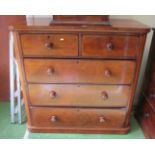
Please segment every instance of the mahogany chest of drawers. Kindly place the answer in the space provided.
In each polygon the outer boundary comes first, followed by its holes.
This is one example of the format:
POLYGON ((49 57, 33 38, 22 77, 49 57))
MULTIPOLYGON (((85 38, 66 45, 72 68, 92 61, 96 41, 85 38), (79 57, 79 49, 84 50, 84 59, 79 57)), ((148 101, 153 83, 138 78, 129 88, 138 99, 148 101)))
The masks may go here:
POLYGON ((11 27, 14 35, 16 58, 19 66, 22 88, 24 97, 27 116, 27 125, 29 130, 33 132, 61 132, 94 133, 127 133, 130 128, 130 119, 135 92, 145 43, 146 36, 149 28, 137 22, 128 20, 110 20, 111 25, 93 24, 65 24, 60 22, 52 24, 49 26, 19 26, 11 27))
POLYGON ((147 138, 155 138, 155 29, 153 29, 153 36, 151 45, 149 55, 146 69, 144 79, 142 90, 140 95, 139 104, 137 105, 136 112, 136 116, 143 130, 146 137, 147 138))

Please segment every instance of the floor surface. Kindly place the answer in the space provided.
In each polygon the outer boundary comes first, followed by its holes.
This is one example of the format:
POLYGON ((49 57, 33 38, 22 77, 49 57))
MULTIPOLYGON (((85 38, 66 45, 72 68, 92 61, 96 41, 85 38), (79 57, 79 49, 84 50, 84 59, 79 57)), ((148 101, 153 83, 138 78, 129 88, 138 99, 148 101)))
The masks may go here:
POLYGON ((34 139, 143 139, 145 138, 143 133, 140 127, 137 122, 134 118, 132 118, 131 125, 131 131, 127 134, 122 135, 116 134, 73 134, 47 133, 27 133, 26 130, 25 116, 21 125, 17 123, 15 124, 11 124, 10 121, 10 108, 9 103, 0 103, 0 139, 23 139, 25 136, 25 138, 34 139))

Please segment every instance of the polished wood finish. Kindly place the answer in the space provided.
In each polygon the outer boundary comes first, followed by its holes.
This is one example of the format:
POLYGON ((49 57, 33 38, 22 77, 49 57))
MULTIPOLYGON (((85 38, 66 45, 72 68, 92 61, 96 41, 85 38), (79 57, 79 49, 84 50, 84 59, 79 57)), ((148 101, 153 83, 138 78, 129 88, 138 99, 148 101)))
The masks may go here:
POLYGON ((101 109, 91 109, 71 108, 67 108, 69 109, 61 108, 33 108, 31 109, 32 117, 32 125, 38 127, 57 127, 61 128, 66 127, 80 128, 84 127, 85 128, 101 128, 100 131, 101 129, 106 127, 117 128, 123 127, 125 112, 126 114, 125 110, 101 109), (103 120, 104 117, 104 122, 103 120))
POLYGON ((89 107, 124 107, 128 105, 129 104, 130 88, 129 86, 125 86, 115 85, 114 86, 110 85, 74 85, 68 84, 70 85, 64 84, 31 84, 28 86, 29 90, 30 102, 33 106, 37 105, 42 106, 60 106, 89 107))
POLYGON ((70 24, 66 25, 57 24, 49 25, 50 24, 46 22, 44 23, 41 22, 40 26, 39 24, 38 26, 38 21, 36 24, 35 22, 31 25, 28 26, 23 24, 24 25, 20 25, 18 24, 14 26, 13 25, 8 28, 11 30, 15 30, 19 32, 19 33, 23 33, 25 34, 26 32, 31 33, 35 33, 39 31, 42 33, 46 33, 49 34, 49 30, 51 34, 52 32, 57 33, 66 33, 64 32, 71 33, 79 33, 79 32, 83 33, 87 32, 87 34, 91 33, 96 34, 110 34, 112 33, 116 35, 116 34, 123 35, 137 35, 135 36, 145 35, 150 29, 150 28, 143 24, 137 21, 126 19, 110 19, 111 25, 109 26, 98 25, 98 26, 89 24, 87 25, 81 24, 83 25, 79 25, 73 24, 75 25, 70 24))
POLYGON ((141 126, 143 130, 146 137, 147 138, 155 138, 155 101, 155 30, 153 30, 153 36, 151 45, 149 55, 148 61, 146 69, 145 74, 143 85, 140 97, 139 102, 136 108, 136 112, 135 115, 141 126))
POLYGON ((26 23, 26 19, 25 16, 13 15, 0 15, 0 48, 0 101, 9 101, 9 93, 10 95, 9 88, 9 51, 9 33, 8 26, 12 24, 15 24, 20 22, 22 24, 26 23))
POLYGON ((111 24, 109 20, 109 16, 107 15, 82 15, 84 16, 78 15, 55 15, 54 14, 53 19, 50 23, 50 25, 55 25, 53 24, 60 25, 81 25, 82 27, 82 24, 85 28, 86 25, 93 25, 96 26, 94 25, 98 26, 99 25, 110 26, 111 24))
POLYGON ((133 102, 139 74, 146 36, 149 28, 135 21, 121 20, 111 20, 111 26, 95 25, 89 24, 85 25, 73 24, 64 25, 58 24, 54 24, 50 26, 21 26, 9 27, 14 32, 17 61, 20 69, 21 81, 25 101, 28 120, 27 126, 31 132, 64 132, 87 133, 127 133, 130 129, 130 120, 133 102), (66 35, 69 41, 65 44, 56 40, 52 40, 52 42, 43 41, 40 39, 47 35, 56 36, 66 35), (55 51, 56 54, 47 54, 47 51, 52 49, 59 42, 59 52, 55 51), (32 41, 22 41, 21 38, 26 35, 29 36, 32 41), (23 47, 29 47, 30 52, 26 55, 23 47), (101 36, 101 41, 96 41, 99 40, 97 36, 101 36), (34 42, 34 39, 36 38, 31 36, 38 36, 34 42), (109 36, 113 39, 109 41, 109 36), (108 51, 103 50, 105 47, 108 51), (114 53, 108 55, 109 52, 114 53))
POLYGON ((29 82, 42 83, 81 83, 110 84, 131 84, 133 81, 135 70, 135 62, 133 61, 127 61, 113 60, 109 61, 105 60, 89 60, 67 59, 59 60, 55 59, 49 60, 37 59, 25 59, 24 62, 26 75, 29 82))
POLYGON ((77 35, 63 34, 38 34, 32 35, 28 34, 25 34, 21 35, 21 41, 23 53, 24 56, 60 56, 58 57, 67 56, 77 56, 78 50, 78 39, 77 35))
POLYGON ((109 15, 81 15, 83 16, 79 15, 54 15, 53 18, 54 21, 92 21, 90 22, 95 21, 101 21, 99 22, 104 21, 109 21, 109 15))
POLYGON ((134 58, 137 56, 137 52, 138 40, 139 40, 138 36, 118 35, 114 35, 112 34, 110 35, 83 35, 82 38, 82 55, 85 56, 97 57, 112 58, 117 58, 122 57, 120 58, 127 57, 134 58))
MULTIPOLYGON (((155 109, 151 106, 151 102, 147 100, 149 99, 147 98, 143 96, 142 95, 141 101, 140 101, 138 106, 137 107, 136 114, 135 114, 137 119, 141 126, 143 130, 144 134, 146 138, 154 139, 155 137, 155 122, 154 124, 155 120, 155 109)), ((152 100, 153 105, 155 105, 155 101, 152 100)))
POLYGON ((149 70, 146 74, 150 75, 149 77, 148 75, 148 80, 146 81, 147 83, 147 87, 145 83, 145 86, 148 88, 145 89, 145 93, 149 98, 150 99, 154 99, 155 97, 155 56, 153 55, 151 55, 152 59, 150 66, 149 65, 150 69, 149 70))
POLYGON ((27 126, 30 132, 36 132, 47 133, 51 132, 56 133, 79 133, 90 134, 94 133, 99 134, 110 134, 108 133, 117 134, 125 134, 129 132, 130 131, 130 127, 129 126, 125 127, 115 128, 117 127, 102 127, 104 128, 98 127, 93 127, 95 128, 89 127, 84 127, 78 128, 75 126, 76 127, 71 126, 73 127, 47 127, 30 126, 28 123, 27 126))

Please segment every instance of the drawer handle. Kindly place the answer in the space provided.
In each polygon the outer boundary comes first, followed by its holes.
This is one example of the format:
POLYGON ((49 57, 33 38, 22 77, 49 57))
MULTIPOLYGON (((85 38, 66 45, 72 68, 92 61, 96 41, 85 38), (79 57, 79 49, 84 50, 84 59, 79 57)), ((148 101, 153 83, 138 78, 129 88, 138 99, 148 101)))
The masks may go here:
POLYGON ((104 73, 106 77, 110 77, 112 74, 110 70, 106 69, 104 73))
POLYGON ((145 113, 144 116, 145 118, 149 118, 150 116, 150 114, 149 113, 145 113))
POLYGON ((56 93, 53 89, 52 91, 50 91, 49 95, 51 99, 54 99, 56 97, 56 93))
POLYGON ((54 45, 54 44, 50 42, 51 43, 45 43, 45 47, 49 49, 52 49, 54 45))
POLYGON ((112 51, 113 49, 113 45, 110 41, 108 44, 107 42, 107 47, 108 51, 112 51))
POLYGON ((56 122, 57 121, 57 117, 54 115, 52 116, 51 117, 51 122, 56 122))
POLYGON ((102 116, 99 117, 99 122, 102 123, 104 123, 106 121, 104 117, 102 116))
POLYGON ((106 91, 102 91, 101 94, 101 96, 103 100, 107 100, 108 99, 108 95, 106 91))
POLYGON ((47 70, 47 74, 50 76, 54 74, 54 68, 48 68, 47 70))

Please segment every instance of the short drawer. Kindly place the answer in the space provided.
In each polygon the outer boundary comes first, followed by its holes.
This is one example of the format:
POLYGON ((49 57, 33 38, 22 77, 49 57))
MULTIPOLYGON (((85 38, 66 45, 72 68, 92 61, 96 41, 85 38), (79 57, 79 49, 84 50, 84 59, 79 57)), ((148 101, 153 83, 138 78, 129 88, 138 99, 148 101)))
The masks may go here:
POLYGON ((21 37, 21 43, 24 57, 25 56, 46 56, 54 56, 58 57, 65 56, 77 56, 78 54, 78 37, 77 35, 67 34, 22 34, 21 37))
POLYGON ((130 86, 112 85, 111 86, 107 85, 86 85, 56 84, 30 84, 28 88, 29 88, 29 94, 31 105, 48 106, 60 106, 89 107, 124 107, 128 105, 128 101, 130 94, 130 86))
POLYGON ((113 60, 109 61, 103 60, 55 60, 57 59, 50 60, 36 59, 38 60, 30 59, 26 59, 24 60, 25 70, 28 82, 43 83, 86 83, 117 84, 131 84, 133 80, 135 71, 135 62, 133 61, 125 61, 113 60))
POLYGON ((100 57, 121 58, 126 57, 135 58, 137 53, 138 37, 134 36, 122 35, 83 35, 82 40, 82 55, 85 56, 100 57))
POLYGON ((94 128, 98 127, 113 128, 118 128, 123 127, 123 124, 125 119, 126 111, 124 110, 103 109, 88 109, 68 108, 41 108, 37 107, 39 108, 31 108, 32 124, 33 126, 40 127, 51 127, 56 128, 58 127, 63 128, 68 127, 75 128, 88 128, 86 127, 94 128))

